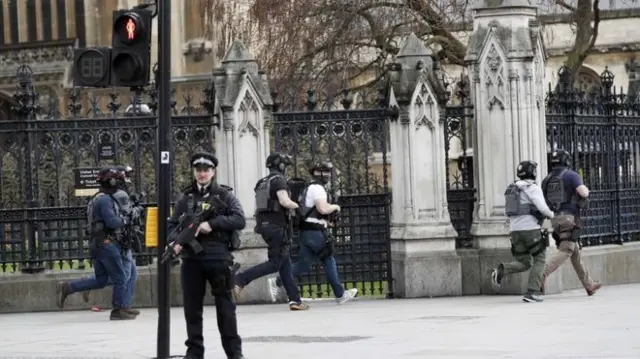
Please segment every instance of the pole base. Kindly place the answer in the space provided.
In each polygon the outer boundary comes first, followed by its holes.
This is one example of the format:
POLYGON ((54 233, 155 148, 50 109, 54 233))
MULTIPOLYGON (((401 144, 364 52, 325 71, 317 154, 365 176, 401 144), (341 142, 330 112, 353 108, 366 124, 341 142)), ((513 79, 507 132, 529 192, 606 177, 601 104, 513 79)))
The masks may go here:
POLYGON ((30 274, 34 274, 41 273, 45 271, 45 268, 42 262, 30 262, 26 263, 26 266, 19 268, 22 273, 30 274))

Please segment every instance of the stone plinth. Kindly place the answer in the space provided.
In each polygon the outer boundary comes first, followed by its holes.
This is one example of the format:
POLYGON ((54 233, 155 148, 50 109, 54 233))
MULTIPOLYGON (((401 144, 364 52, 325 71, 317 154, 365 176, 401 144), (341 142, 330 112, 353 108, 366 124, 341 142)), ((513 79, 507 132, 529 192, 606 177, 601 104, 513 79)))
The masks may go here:
POLYGON ((434 60, 422 41, 412 34, 407 39, 391 71, 391 103, 399 108, 399 119, 391 124, 391 138, 392 176, 396 181, 393 187, 391 245, 394 280, 394 293, 400 297, 416 297, 458 295, 462 294, 460 261, 455 251, 456 232, 451 224, 447 207, 444 134, 439 103, 443 90, 434 73, 434 60))

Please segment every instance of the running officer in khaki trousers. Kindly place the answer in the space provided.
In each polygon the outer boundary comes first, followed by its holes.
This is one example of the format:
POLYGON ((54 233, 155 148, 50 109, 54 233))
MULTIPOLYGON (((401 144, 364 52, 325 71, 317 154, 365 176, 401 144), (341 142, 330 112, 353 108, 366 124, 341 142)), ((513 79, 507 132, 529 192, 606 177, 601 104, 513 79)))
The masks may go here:
POLYGON ((589 296, 593 295, 597 290, 601 288, 602 284, 592 279, 581 258, 580 234, 581 230, 580 221, 580 210, 588 204, 589 190, 583 183, 581 176, 569 168, 571 164, 571 156, 566 150, 557 150, 552 153, 551 161, 552 169, 542 183, 543 192, 548 205, 557 214, 552 221, 553 231, 552 235, 556 242, 558 249, 546 263, 541 289, 544 293, 544 284, 546 279, 569 258, 577 275, 589 296))

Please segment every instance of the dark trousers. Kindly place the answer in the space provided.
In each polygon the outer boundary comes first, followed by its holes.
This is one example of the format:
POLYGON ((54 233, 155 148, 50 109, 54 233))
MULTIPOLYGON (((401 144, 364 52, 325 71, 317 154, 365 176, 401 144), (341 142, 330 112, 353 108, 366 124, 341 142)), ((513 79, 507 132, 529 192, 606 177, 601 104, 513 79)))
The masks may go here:
POLYGON ((233 300, 229 286, 224 285, 226 280, 230 280, 228 269, 232 263, 225 261, 216 261, 184 258, 182 262, 181 269, 181 282, 183 294, 184 310, 188 338, 185 344, 187 348, 187 357, 204 358, 203 327, 203 303, 206 290, 206 282, 210 284, 215 301, 218 328, 220 333, 222 344, 227 357, 232 359, 240 358, 242 354, 241 339, 238 334, 236 312, 236 306, 233 300))
POLYGON ((268 261, 254 266, 236 276, 236 282, 239 286, 243 287, 247 285, 252 281, 256 279, 273 273, 278 272, 283 285, 286 291, 289 301, 297 302, 301 302, 299 290, 292 273, 292 264, 290 256, 290 245, 286 235, 286 229, 282 227, 270 224, 262 223, 257 229, 257 233, 259 233, 268 246, 268 261))

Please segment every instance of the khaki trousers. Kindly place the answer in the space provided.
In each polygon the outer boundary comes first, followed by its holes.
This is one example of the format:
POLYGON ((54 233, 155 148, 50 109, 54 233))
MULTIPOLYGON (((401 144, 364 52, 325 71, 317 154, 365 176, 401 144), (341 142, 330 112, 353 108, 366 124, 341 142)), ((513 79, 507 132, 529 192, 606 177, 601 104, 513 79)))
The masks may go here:
POLYGON ((581 250, 576 242, 566 240, 559 243, 557 252, 553 254, 546 264, 544 272, 544 276, 547 277, 563 264, 569 258, 578 277, 585 289, 591 289, 594 283, 583 263, 581 257, 581 250))

